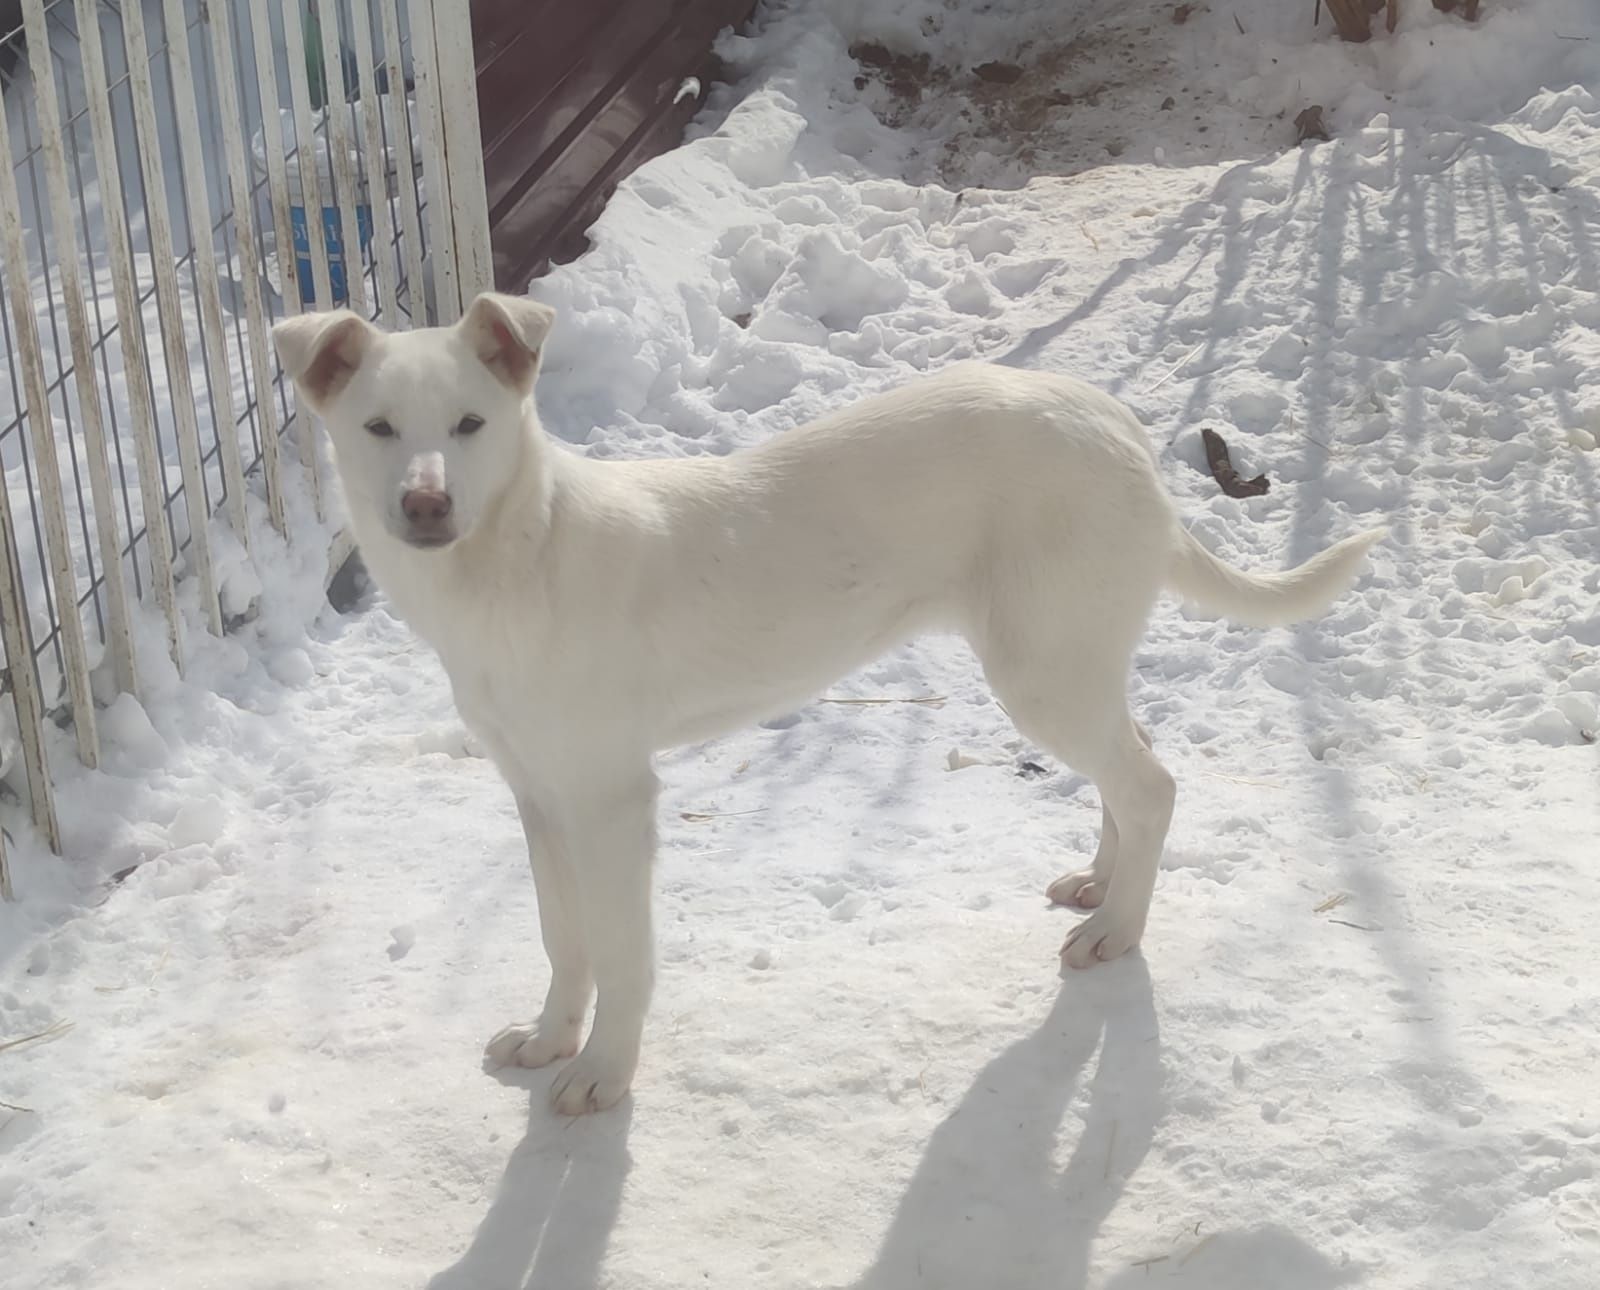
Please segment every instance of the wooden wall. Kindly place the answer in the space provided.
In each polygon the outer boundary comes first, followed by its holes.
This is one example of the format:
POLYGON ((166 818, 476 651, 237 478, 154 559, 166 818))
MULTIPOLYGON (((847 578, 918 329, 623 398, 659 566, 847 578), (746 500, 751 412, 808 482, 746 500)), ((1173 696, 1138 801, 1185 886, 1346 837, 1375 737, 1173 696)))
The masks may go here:
POLYGON ((710 45, 721 29, 744 22, 756 0, 470 0, 496 286, 517 293, 551 262, 570 259, 584 249, 584 233, 619 180, 644 161, 678 143, 684 124, 699 107, 714 71, 710 45), (700 77, 701 93, 673 101, 686 77, 700 77))

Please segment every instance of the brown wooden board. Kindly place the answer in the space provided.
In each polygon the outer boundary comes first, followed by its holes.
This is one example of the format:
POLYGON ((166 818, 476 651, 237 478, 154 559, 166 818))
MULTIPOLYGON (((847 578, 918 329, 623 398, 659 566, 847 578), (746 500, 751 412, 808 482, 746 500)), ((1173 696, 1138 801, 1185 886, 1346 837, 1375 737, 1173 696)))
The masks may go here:
POLYGON ((491 0, 472 0, 473 38, 495 279, 498 289, 519 292, 553 260, 568 258, 584 247, 583 234, 617 183, 639 164, 674 145, 702 101, 713 67, 711 45, 721 29, 744 22, 755 0, 491 0), (673 101, 686 77, 700 77, 702 94, 673 101))

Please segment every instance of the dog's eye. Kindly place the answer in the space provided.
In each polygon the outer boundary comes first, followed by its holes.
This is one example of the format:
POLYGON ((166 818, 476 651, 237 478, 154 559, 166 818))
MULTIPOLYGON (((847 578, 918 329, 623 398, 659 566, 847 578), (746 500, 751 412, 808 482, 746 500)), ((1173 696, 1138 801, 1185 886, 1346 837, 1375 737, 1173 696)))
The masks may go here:
POLYGON ((379 438, 392 438, 396 436, 396 432, 392 426, 387 420, 380 418, 366 423, 365 428, 372 435, 379 438))
POLYGON ((477 432, 484 424, 483 418, 470 414, 461 419, 455 430, 456 436, 468 436, 477 432))

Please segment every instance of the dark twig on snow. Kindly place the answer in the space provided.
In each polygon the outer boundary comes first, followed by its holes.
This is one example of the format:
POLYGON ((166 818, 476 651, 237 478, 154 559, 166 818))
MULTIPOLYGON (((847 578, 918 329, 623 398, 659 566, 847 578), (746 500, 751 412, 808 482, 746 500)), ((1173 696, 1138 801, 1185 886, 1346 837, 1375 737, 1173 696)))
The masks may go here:
POLYGON ((1319 105, 1311 105, 1300 112, 1294 120, 1297 136, 1296 143, 1303 143, 1309 139, 1329 141, 1330 137, 1323 118, 1323 107, 1319 105))
POLYGON ((1269 489, 1269 481, 1264 474, 1251 479, 1241 479, 1231 462, 1228 448, 1221 436, 1209 428, 1202 428, 1202 433, 1209 469, 1225 494, 1234 498, 1244 498, 1265 494, 1269 489))

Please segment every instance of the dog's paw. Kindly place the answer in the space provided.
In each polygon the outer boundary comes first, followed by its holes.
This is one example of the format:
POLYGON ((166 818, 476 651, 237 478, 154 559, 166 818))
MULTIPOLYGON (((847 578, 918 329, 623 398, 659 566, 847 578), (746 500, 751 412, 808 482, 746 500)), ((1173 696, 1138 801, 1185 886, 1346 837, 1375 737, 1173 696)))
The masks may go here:
POLYGON ((624 1060, 596 1051, 592 1043, 556 1076, 551 1088, 552 1103, 559 1113, 574 1116, 606 1109, 615 1105, 628 1091, 637 1061, 624 1060))
POLYGON ((1100 906, 1105 896, 1105 885, 1097 879, 1093 870, 1082 870, 1064 876, 1051 883, 1046 892, 1047 897, 1052 903, 1084 909, 1094 909, 1100 906))
POLYGON ((1060 952, 1062 960, 1069 967, 1080 969, 1119 957, 1138 944, 1143 930, 1141 923, 1109 917, 1104 909, 1077 924, 1068 935, 1060 952))
POLYGON ((484 1049, 483 1063, 486 1070, 515 1066, 533 1069, 573 1056, 578 1050, 579 1031, 577 1027, 544 1028, 539 1022, 507 1026, 491 1039, 484 1049))

